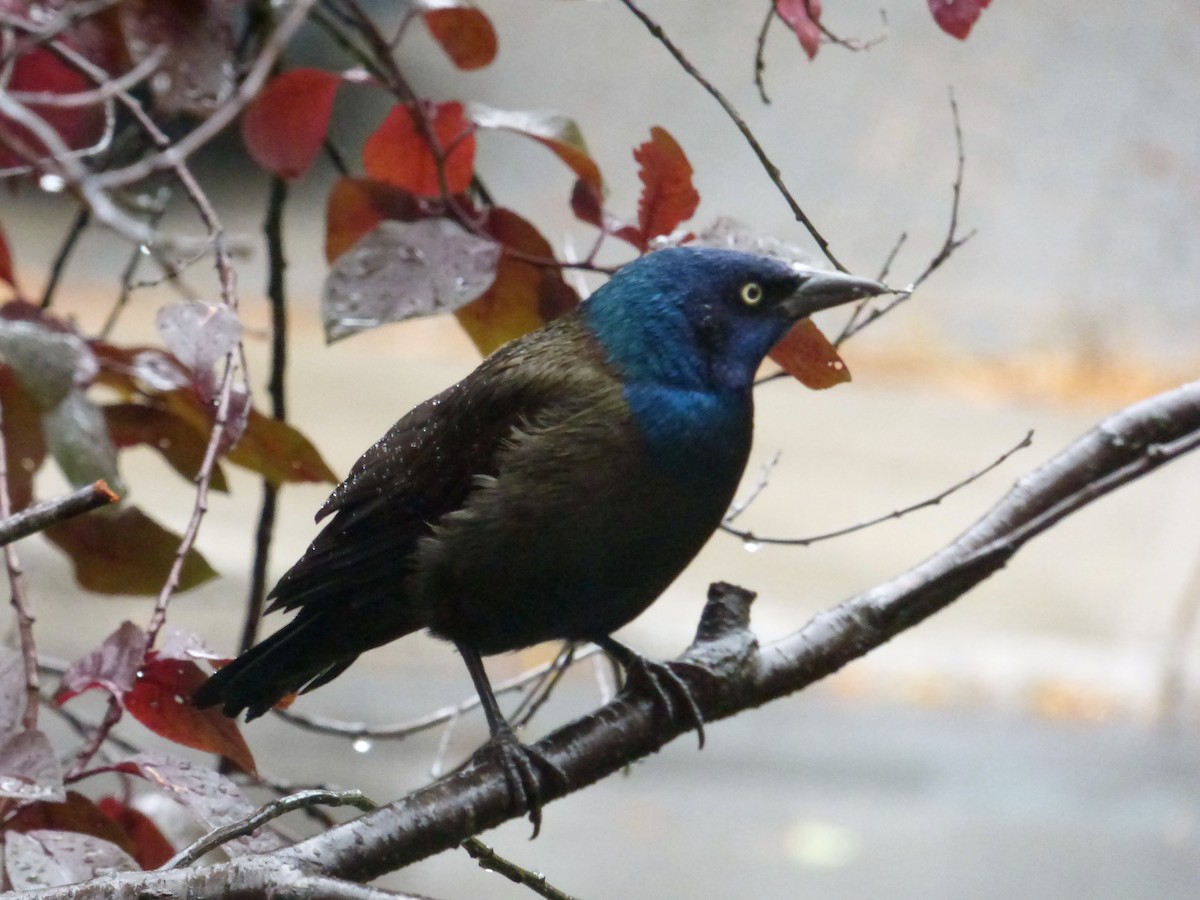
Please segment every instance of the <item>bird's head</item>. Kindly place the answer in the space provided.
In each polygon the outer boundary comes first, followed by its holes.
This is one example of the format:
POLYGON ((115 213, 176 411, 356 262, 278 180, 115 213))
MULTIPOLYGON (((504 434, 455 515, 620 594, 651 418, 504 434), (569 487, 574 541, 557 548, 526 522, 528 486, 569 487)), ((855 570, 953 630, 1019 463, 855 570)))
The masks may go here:
POLYGON ((587 301, 582 314, 611 360, 627 378, 697 388, 749 388, 762 359, 796 322, 816 312, 888 290, 883 284, 835 272, 826 272, 744 252, 704 247, 675 247, 651 253, 623 267, 587 301))

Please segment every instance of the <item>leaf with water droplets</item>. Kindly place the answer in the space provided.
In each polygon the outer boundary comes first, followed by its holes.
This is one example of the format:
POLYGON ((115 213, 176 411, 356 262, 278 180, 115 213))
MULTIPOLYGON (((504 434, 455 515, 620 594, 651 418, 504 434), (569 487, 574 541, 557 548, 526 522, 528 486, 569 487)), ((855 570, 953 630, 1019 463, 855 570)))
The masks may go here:
POLYGON ((811 266, 813 262, 812 255, 798 246, 781 240, 773 236, 756 232, 742 222, 727 216, 720 216, 708 227, 696 235, 692 245, 714 247, 767 256, 789 263, 798 263, 811 266))
POLYGON ((160 309, 156 316, 155 324, 167 347, 180 362, 199 376, 208 375, 215 364, 236 348, 242 333, 241 325, 235 313, 225 304, 209 304, 194 300, 183 300, 160 309))
POLYGON ((333 341, 384 323, 453 311, 482 295, 494 282, 501 247, 495 242, 472 234, 450 220, 437 218, 413 222, 383 221, 335 261, 327 277, 322 298, 322 310, 327 340, 333 341))
POLYGON ((795 324, 778 344, 771 351, 770 358, 807 387, 814 390, 822 390, 851 381, 850 372, 837 351, 814 323, 809 319, 803 319, 795 324))
MULTIPOLYGON (((139 754, 106 769, 140 776, 158 785, 186 807, 209 829, 239 821, 254 812, 255 808, 237 785, 228 778, 207 767, 173 756, 148 752, 139 754)), ((283 847, 287 843, 273 830, 265 826, 246 836, 221 845, 232 856, 253 853, 266 853, 283 847)))
POLYGON ((26 692, 26 684, 23 658, 20 652, 12 648, 0 645, 0 735, 5 735, 14 731, 20 722, 25 708, 26 692))
POLYGON ((14 889, 19 891, 60 886, 79 883, 109 872, 138 871, 140 867, 124 850, 110 842, 91 835, 67 831, 45 830, 40 829, 24 833, 11 831, 5 834, 5 871, 14 889))
POLYGON ((62 769, 48 739, 41 731, 21 731, 10 737, 0 748, 0 796, 11 797, 26 801, 43 800, 62 801, 65 797, 62 769))
POLYGON ((134 685, 136 674, 144 658, 146 643, 145 636, 140 627, 126 620, 118 629, 108 636, 100 646, 74 662, 63 675, 61 685, 54 698, 56 703, 61 704, 86 691, 93 689, 102 689, 119 698, 123 696, 134 685))

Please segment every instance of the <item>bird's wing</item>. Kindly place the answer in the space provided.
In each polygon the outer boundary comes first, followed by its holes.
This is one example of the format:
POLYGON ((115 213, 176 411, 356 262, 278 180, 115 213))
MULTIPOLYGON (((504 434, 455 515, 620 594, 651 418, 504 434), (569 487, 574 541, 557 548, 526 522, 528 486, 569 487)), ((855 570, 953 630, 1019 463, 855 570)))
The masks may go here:
POLYGON ((396 597, 417 539, 429 532, 431 523, 460 507, 479 480, 495 476, 498 452, 516 430, 574 415, 594 385, 609 377, 587 341, 571 340, 569 321, 558 328, 545 330, 501 349, 462 381, 413 409, 366 451, 319 511, 317 519, 333 516, 302 557, 273 589, 271 609, 326 607, 348 597, 358 604, 385 595, 396 597))

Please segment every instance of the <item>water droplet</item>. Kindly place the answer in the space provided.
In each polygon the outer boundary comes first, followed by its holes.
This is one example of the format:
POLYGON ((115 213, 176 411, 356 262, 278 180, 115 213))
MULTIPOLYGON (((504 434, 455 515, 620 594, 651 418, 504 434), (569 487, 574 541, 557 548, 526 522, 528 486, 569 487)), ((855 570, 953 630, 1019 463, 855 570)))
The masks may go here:
POLYGON ((761 548, 761 543, 752 539, 744 540, 743 548, 749 553, 757 553, 761 548))
POLYGON ((59 193, 66 187, 66 181, 62 176, 52 173, 45 173, 39 178, 38 183, 39 187, 43 190, 50 193, 59 193))
POLYGON ((139 245, 138 249, 141 254, 147 256, 151 255, 151 250, 148 244, 143 243, 139 245))
POLYGON ((354 740, 352 744, 352 749, 356 752, 365 754, 371 750, 373 746, 372 741, 364 737, 359 737, 354 740))

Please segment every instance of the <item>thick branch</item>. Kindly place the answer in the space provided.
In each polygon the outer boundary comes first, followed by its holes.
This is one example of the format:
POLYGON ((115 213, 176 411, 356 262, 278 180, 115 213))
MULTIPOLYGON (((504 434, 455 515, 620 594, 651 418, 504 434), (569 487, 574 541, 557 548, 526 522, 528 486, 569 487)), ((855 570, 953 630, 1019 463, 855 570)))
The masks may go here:
MULTIPOLYGON (((749 593, 723 585, 713 586, 697 638, 684 658, 694 665, 681 668, 706 719, 714 721, 800 690, 938 611, 1003 566, 1026 542, 1072 512, 1200 445, 1200 382, 1194 382, 1128 408, 1108 418, 1033 473, 1019 480, 1001 501, 955 541, 915 568, 818 616, 798 632, 760 649, 748 629, 749 593)), ((383 808, 278 852, 193 870, 115 875, 77 886, 30 894, 46 898, 130 898, 143 896, 202 898, 230 896, 284 875, 309 874, 361 882, 455 846, 474 835, 522 813, 511 807, 505 777, 496 765, 483 762, 454 773, 383 808)), ((540 786, 544 803, 594 782, 651 753, 692 726, 686 721, 662 721, 649 698, 621 696, 596 712, 563 727, 540 742, 537 749, 567 773, 567 787, 549 778, 540 786)))

